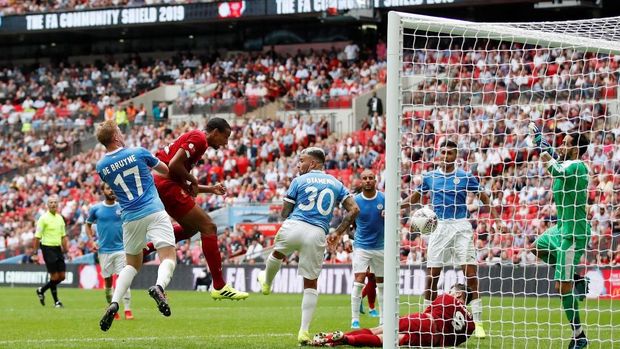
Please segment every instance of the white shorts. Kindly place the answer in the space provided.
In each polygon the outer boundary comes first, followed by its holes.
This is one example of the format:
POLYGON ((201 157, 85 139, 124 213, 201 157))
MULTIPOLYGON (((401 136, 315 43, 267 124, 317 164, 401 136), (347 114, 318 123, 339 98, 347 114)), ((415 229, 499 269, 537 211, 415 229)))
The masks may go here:
POLYGON ((135 255, 139 255, 146 246, 147 241, 152 241, 156 249, 168 246, 176 246, 172 224, 165 211, 160 211, 137 220, 123 223, 123 242, 126 254, 135 255))
POLYGON ((384 250, 369 250, 358 248, 353 249, 352 264, 352 269, 354 274, 358 274, 361 273, 365 274, 369 266, 370 268, 370 272, 374 274, 377 277, 383 277, 384 273, 384 250))
POLYGON ((126 264, 126 257, 124 251, 117 251, 119 252, 107 253, 98 253, 99 262, 101 269, 101 273, 103 278, 108 278, 115 274, 119 274, 126 264))
POLYGON ((473 229, 469 221, 465 219, 457 220, 439 221, 436 230, 430 234, 428 241, 427 258, 427 267, 433 268, 447 266, 476 265, 476 255, 473 240, 473 229))
POLYGON ((321 228, 301 221, 293 220, 285 220, 282 225, 275 238, 274 250, 286 255, 294 251, 299 251, 298 275, 310 280, 318 279, 322 268, 326 243, 326 236, 325 231, 321 228))

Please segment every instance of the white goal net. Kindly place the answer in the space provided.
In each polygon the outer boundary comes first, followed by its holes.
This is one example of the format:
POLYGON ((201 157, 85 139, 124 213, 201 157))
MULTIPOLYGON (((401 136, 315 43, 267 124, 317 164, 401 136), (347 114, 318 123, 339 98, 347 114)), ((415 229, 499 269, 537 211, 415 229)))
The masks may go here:
MULTIPOLYGON (((477 23, 391 12, 388 27, 388 54, 386 184, 386 227, 384 319, 384 349, 399 346, 398 316, 423 311, 428 259, 442 243, 449 254, 437 284, 438 294, 446 293, 455 282, 468 283, 459 264, 476 264, 482 312, 476 322, 486 333, 486 338, 470 337, 463 348, 567 348, 582 331, 587 337, 589 348, 620 348, 620 103, 618 99, 618 81, 620 70, 620 17, 579 21, 532 23, 477 23), (424 204, 439 212, 440 227, 430 236, 423 236, 409 228, 408 216, 424 204), (468 177, 448 173, 441 147, 448 140, 457 145, 456 168, 470 174, 479 183, 460 187, 458 182, 468 177), (581 157, 573 158, 570 146, 576 135, 590 140, 581 157), (550 142, 552 149, 539 146, 528 126, 532 121, 542 132, 542 139, 550 142), (549 170, 541 158, 544 151, 557 153, 557 171, 549 170), (422 193, 422 201, 401 212, 403 200, 417 191, 422 193), (590 279, 588 294, 583 302, 573 280, 590 279), (471 236, 475 250, 472 262, 458 239, 471 236), (551 258, 543 261, 530 252, 536 246, 549 246, 551 258), (464 226, 444 225, 440 222, 460 217, 465 212, 464 226), (571 287, 562 293, 555 287, 558 277, 571 287), (428 244, 434 233, 445 242, 428 244), (490 206, 482 203, 480 192, 490 197, 490 206), (455 190, 456 204, 447 198, 455 190), (583 229, 585 221, 592 229, 583 229), (536 240, 548 230, 546 237, 536 240)), ((399 343, 405 348, 412 343, 399 343)))

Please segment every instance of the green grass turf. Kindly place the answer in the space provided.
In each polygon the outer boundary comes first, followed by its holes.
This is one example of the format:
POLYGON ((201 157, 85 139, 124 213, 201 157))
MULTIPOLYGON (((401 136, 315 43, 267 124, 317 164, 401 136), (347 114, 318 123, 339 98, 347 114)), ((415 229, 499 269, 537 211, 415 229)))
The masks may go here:
MULTIPOLYGON (((148 297, 146 290, 133 290, 133 309, 136 319, 132 321, 116 321, 107 333, 100 331, 98 323, 105 307, 105 298, 102 290, 59 289, 60 300, 65 304, 65 309, 55 309, 51 304, 51 293, 47 293, 47 304, 44 308, 39 304, 33 288, 0 288, 0 348, 214 348, 295 348, 300 316, 301 295, 286 295, 276 294, 268 296, 253 294, 248 300, 239 302, 213 301, 207 293, 183 291, 169 291, 172 316, 166 319, 157 312, 154 301, 148 297)), ((484 340, 470 339, 464 348, 567 348, 570 332, 557 298, 487 298, 485 300, 484 325, 490 337, 484 340), (487 307, 490 301, 493 307, 487 307)), ((587 300, 587 310, 582 312, 582 321, 591 340, 590 348, 620 348, 620 301, 587 300)), ((311 330, 315 332, 347 328, 350 320, 349 296, 321 295, 311 330)), ((411 297, 411 307, 403 304, 402 313, 417 311, 418 298, 411 297)), ((377 325, 377 319, 362 315, 362 326, 371 327, 377 325)))

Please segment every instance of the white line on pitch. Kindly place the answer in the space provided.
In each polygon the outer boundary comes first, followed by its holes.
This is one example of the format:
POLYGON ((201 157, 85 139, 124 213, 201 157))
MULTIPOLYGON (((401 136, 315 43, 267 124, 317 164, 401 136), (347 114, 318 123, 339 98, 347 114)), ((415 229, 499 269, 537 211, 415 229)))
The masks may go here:
MULTIPOLYGON (((74 338, 42 339, 8 340, 0 341, 0 345, 18 344, 37 343, 52 343, 65 342, 69 343, 74 342, 80 343, 81 342, 107 342, 138 341, 143 341, 157 339, 160 337, 121 337, 107 338, 74 338)), ((270 334, 247 334, 207 336, 173 336, 161 338, 167 340, 187 340, 200 339, 219 338, 223 339, 232 338, 238 338, 241 336, 245 338, 250 337, 292 337, 295 335, 291 333, 274 333, 270 334)))

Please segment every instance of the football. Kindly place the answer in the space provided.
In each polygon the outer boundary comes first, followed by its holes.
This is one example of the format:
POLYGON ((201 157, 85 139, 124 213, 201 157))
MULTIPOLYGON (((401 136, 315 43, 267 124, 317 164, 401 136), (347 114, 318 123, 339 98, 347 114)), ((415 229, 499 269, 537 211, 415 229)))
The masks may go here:
POLYGON ((437 216, 433 210, 427 207, 424 207, 416 211, 415 211, 411 218, 411 224, 415 229, 422 234, 429 234, 433 232, 436 228, 437 224, 437 216))

